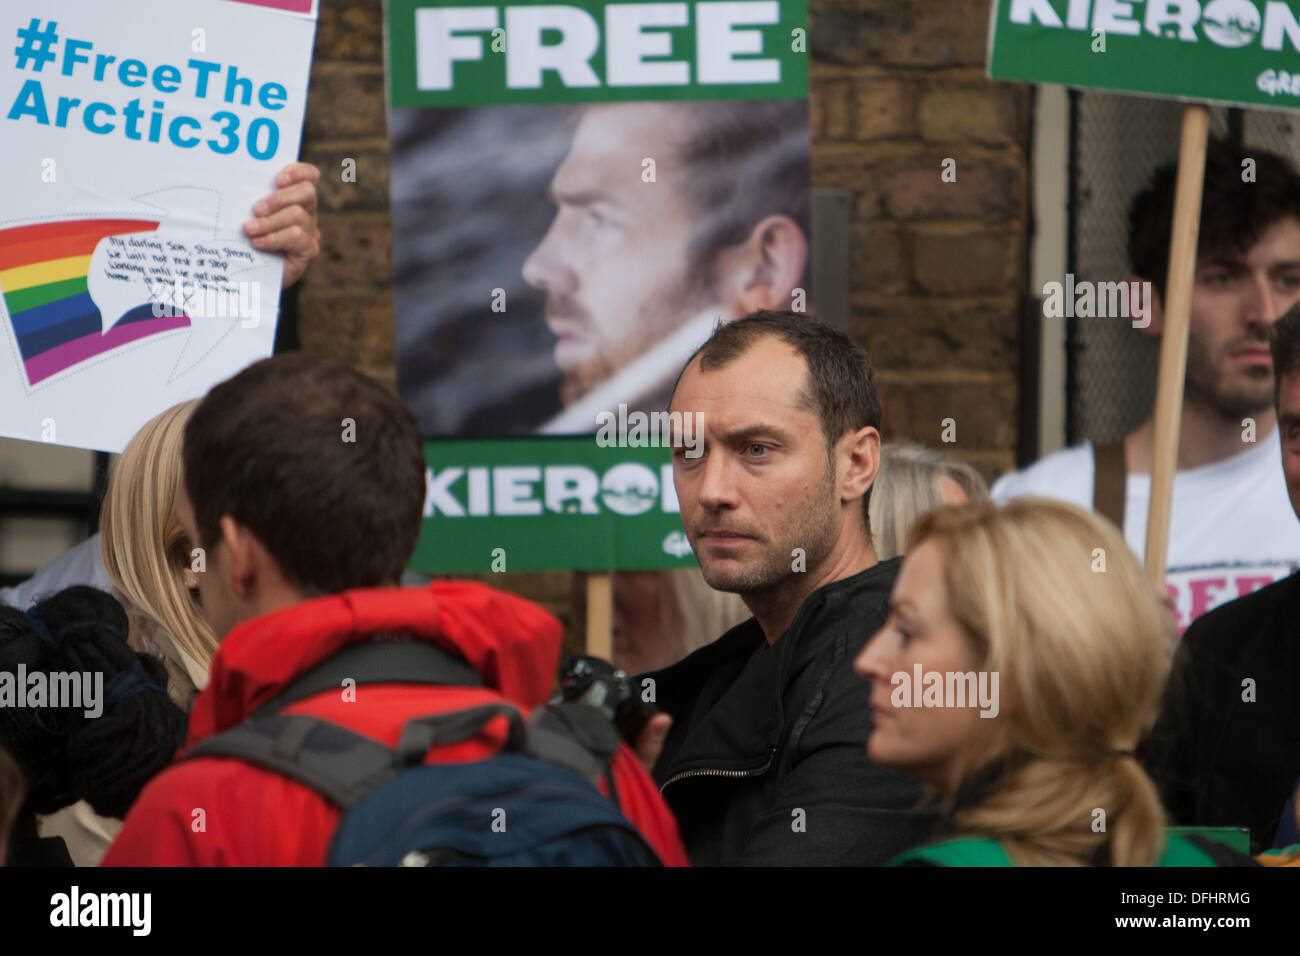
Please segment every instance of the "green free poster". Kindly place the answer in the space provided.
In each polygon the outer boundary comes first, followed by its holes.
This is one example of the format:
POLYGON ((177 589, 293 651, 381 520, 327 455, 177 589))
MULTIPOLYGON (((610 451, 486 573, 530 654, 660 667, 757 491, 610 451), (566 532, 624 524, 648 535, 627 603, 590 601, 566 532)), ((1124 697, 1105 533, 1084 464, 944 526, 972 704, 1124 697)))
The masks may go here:
POLYGON ((393 106, 470 106, 664 100, 802 99, 807 96, 808 76, 806 0, 699 0, 662 3, 573 0, 563 4, 518 0, 512 3, 478 0, 388 0, 386 23, 390 101, 393 106))

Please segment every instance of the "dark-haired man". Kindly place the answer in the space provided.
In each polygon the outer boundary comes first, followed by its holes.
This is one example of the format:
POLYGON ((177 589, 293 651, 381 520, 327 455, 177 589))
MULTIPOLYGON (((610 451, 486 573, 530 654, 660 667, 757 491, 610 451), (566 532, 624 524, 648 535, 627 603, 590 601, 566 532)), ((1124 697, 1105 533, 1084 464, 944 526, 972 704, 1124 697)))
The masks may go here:
MULTIPOLYGON (((1281 825, 1294 834, 1294 824, 1283 817, 1283 807, 1300 781, 1300 574, 1294 574, 1216 609, 1195 621, 1180 642, 1159 720, 1149 738, 1147 766, 1161 790, 1166 808, 1176 824, 1249 827, 1253 852, 1268 849, 1281 825)), ((1300 306, 1294 306, 1272 327, 1272 366, 1276 374, 1275 404, 1281 447, 1281 467, 1295 520, 1300 514, 1300 306)))
MULTIPOLYGON (((256 363, 208 392, 186 425, 176 514, 189 542, 204 552, 197 579, 203 612, 220 641, 208 686, 196 696, 190 712, 186 752, 247 721, 272 698, 292 713, 324 718, 394 748, 408 720, 507 701, 523 712, 546 701, 553 681, 561 635, 558 621, 528 601, 469 582, 436 582, 426 589, 395 587, 416 543, 427 485, 421 439, 413 416, 386 388, 340 361, 290 353, 256 363)), ((338 804, 290 777, 230 757, 194 756, 165 769, 141 794, 104 861, 105 865, 323 865, 341 812, 338 804)), ((666 863, 685 861, 674 827, 634 755, 625 750, 614 755, 611 768, 621 806, 666 863)), ((482 759, 497 753, 505 740, 506 721, 498 717, 459 745, 459 759, 482 759)))
MULTIPOLYGON (((883 864, 898 852, 925 840, 934 822, 928 811, 918 810, 920 786, 903 774, 873 765, 864 748, 872 727, 868 693, 851 669, 854 657, 882 621, 899 560, 877 563, 868 530, 867 499, 880 462, 880 407, 866 353, 847 336, 804 314, 761 311, 719 328, 687 364, 672 395, 671 412, 696 417, 699 456, 674 449, 674 478, 683 524, 708 584, 741 595, 754 617, 675 665, 641 678, 673 721, 654 770, 676 815, 694 864, 883 864)), ((669 719, 657 716, 641 739, 643 757, 649 758, 669 719)))
POLYGON ((553 355, 563 375, 561 396, 565 409, 540 429, 552 433, 580 433, 596 431, 599 413, 626 404, 630 410, 662 411, 681 365, 719 320, 729 321, 756 309, 788 308, 797 289, 807 290, 810 150, 805 103, 801 101, 600 104, 583 109, 568 152, 548 187, 557 212, 545 237, 523 264, 524 280, 546 293, 546 322, 558 338, 553 355))
MULTIPOLYGON (((1208 152, 1190 323, 1187 368, 1169 535, 1166 582, 1182 629, 1205 611, 1286 576, 1300 564, 1300 527, 1290 518, 1285 488, 1275 463, 1279 452, 1268 341, 1268 327, 1300 297, 1300 177, 1285 159, 1262 151, 1243 152, 1215 142, 1208 152)), ((991 490, 995 501, 1029 493, 1063 498, 1121 519, 1126 539, 1138 554, 1144 553, 1152 455, 1153 419, 1149 418, 1114 447, 1095 449, 1089 442, 1049 455, 1025 470, 1001 477, 991 490), (1114 506, 1107 508, 1103 501, 1106 488, 1114 488, 1114 506)), ((1149 188, 1136 198, 1130 211, 1129 255, 1135 279, 1150 281, 1154 290, 1147 334, 1160 335, 1176 171, 1170 165, 1157 172, 1149 188)))

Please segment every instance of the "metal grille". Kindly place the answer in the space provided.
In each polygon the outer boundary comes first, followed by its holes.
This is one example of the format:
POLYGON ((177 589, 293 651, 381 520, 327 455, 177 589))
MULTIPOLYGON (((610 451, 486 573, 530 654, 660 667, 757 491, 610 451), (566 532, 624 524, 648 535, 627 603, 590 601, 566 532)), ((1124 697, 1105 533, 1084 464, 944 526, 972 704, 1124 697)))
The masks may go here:
MULTIPOLYGON (((1072 150, 1069 269, 1078 281, 1118 281, 1130 273, 1126 250, 1129 206, 1160 165, 1176 161, 1181 127, 1182 103, 1082 91, 1071 94, 1072 150)), ((1068 440, 1071 444, 1088 438, 1099 444, 1112 443, 1139 425, 1153 410, 1159 343, 1124 320, 1117 318, 1070 318, 1067 338, 1068 440)), ((1228 132, 1227 109, 1211 109, 1210 135, 1225 138, 1228 132)))

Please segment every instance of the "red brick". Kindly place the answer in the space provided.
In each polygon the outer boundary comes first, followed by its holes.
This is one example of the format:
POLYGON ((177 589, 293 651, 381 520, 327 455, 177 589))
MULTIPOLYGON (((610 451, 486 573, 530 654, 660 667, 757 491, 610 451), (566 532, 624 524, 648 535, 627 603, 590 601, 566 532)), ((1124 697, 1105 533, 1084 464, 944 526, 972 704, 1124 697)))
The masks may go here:
POLYGON ((908 232, 914 282, 921 291, 936 295, 965 295, 992 292, 1014 294, 1019 287, 1022 263, 1023 226, 997 228, 943 225, 918 225, 908 232))
POLYGON ((304 141, 375 138, 382 139, 386 137, 385 89, 382 63, 356 65, 325 60, 318 60, 313 63, 304 126, 304 141))
POLYGON ((313 147, 303 150, 303 159, 316 165, 321 171, 321 180, 317 187, 319 207, 323 210, 333 212, 369 210, 383 213, 389 209, 389 151, 383 148, 353 149, 334 148, 328 149, 313 147), (344 181, 345 174, 354 181, 344 181), (345 160, 351 160, 351 164, 345 165, 345 160))
POLYGON ((383 51, 383 0, 324 0, 319 5, 315 50, 315 58, 321 60, 346 60, 382 63, 383 51))
POLYGON ((927 67, 981 66, 984 62, 990 4, 987 0, 829 0, 810 4, 810 50, 815 58, 843 65, 927 67))
POLYGON ((938 82, 932 85, 919 96, 918 122, 921 139, 933 142, 1002 146, 1019 142, 1025 135, 1023 118, 1027 112, 1027 90, 1020 87, 985 80, 974 84, 938 82))
POLYGON ((852 291, 862 291, 879 295, 903 292, 908 286, 910 273, 902 228, 894 224, 881 221, 869 222, 857 222, 853 227, 852 264, 852 291))
POLYGON ((915 135, 916 115, 916 97, 913 83, 873 75, 855 79, 856 109, 854 124, 854 138, 859 141, 870 141, 880 139, 906 139, 915 135))
POLYGON ((856 339, 863 343, 876 367, 888 371, 959 369, 1005 370, 1016 368, 1018 353, 1018 327, 1015 297, 975 300, 881 295, 868 284, 855 282, 855 292, 862 288, 872 294, 856 297, 852 303, 852 330, 856 339))
POLYGON ((983 382, 930 381, 920 378, 907 382, 882 382, 879 386, 882 405, 882 436, 886 441, 913 440, 953 452, 966 451, 1004 451, 1014 448, 1016 432, 1017 386, 1013 377, 1008 376, 983 382), (944 420, 949 418, 954 420, 956 442, 945 444, 942 440, 944 420))

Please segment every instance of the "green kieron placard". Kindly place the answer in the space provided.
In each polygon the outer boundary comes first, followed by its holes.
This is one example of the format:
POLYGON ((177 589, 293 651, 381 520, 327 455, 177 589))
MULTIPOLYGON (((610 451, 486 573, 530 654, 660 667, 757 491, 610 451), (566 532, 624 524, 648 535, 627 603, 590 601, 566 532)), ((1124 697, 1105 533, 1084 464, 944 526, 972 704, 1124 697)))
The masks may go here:
POLYGON ((1192 0, 995 0, 991 16, 988 61, 988 75, 995 79, 1064 85, 1203 102, 1216 102, 1274 109, 1300 108, 1300 1, 1209 0, 1203 3, 1192 0))
POLYGON ((696 564, 682 528, 673 482, 670 451, 664 447, 601 447, 594 436, 489 440, 442 440, 426 442, 427 490, 422 530, 410 567, 426 573, 514 572, 564 569, 583 571, 692 567, 696 564))

